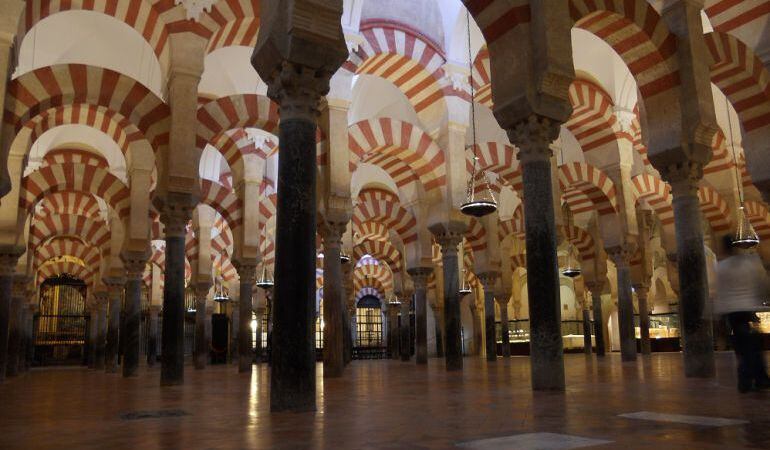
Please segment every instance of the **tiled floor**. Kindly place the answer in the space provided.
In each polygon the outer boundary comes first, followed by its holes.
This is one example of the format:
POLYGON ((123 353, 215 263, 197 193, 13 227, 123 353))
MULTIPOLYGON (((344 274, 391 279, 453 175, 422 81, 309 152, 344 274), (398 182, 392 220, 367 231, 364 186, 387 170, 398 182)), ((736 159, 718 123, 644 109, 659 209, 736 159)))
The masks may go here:
POLYGON ((611 442, 582 448, 612 449, 698 449, 770 448, 770 392, 739 395, 735 389, 732 354, 718 354, 718 380, 687 380, 683 378, 680 354, 657 355, 624 365, 615 354, 602 361, 580 355, 566 355, 567 393, 532 393, 529 387, 528 358, 501 359, 490 365, 479 358, 466 359, 463 373, 446 373, 441 360, 431 360, 428 368, 398 361, 355 361, 340 380, 322 380, 319 366, 318 412, 301 414, 269 414, 268 366, 257 366, 251 375, 238 375, 235 368, 220 366, 197 372, 188 366, 184 387, 159 388, 159 369, 144 370, 138 379, 125 380, 120 377, 78 368, 36 370, 0 385, 0 449, 147 449, 164 448, 197 449, 283 448, 390 449, 454 448, 458 443, 473 448, 473 442, 505 437, 492 442, 535 442, 533 436, 511 437, 538 432, 547 441, 557 434, 611 442), (749 422, 725 426, 703 426, 667 421, 626 418, 618 415, 643 412, 745 420, 749 422))

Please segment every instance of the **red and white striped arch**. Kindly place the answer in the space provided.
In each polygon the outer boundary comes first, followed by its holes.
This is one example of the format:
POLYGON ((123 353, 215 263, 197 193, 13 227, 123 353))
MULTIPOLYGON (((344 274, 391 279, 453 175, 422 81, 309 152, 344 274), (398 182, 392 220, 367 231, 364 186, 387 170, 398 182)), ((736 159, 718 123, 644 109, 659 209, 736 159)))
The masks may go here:
POLYGON ((738 30, 750 24, 761 27, 767 21, 770 14, 770 4, 763 0, 706 0, 704 10, 708 16, 711 24, 715 30, 725 33, 738 30))
POLYGON ((29 236, 29 248, 33 250, 57 236, 67 236, 76 238, 81 240, 85 243, 98 249, 103 249, 109 244, 110 234, 106 223, 103 221, 92 220, 83 216, 65 214, 61 215, 50 216, 34 222, 31 226, 29 236))
POLYGON ((491 79, 489 51, 485 43, 481 48, 474 59, 471 76, 471 81, 473 85, 476 102, 491 109, 493 108, 493 102, 491 86, 491 79))
POLYGON ((571 85, 569 91, 569 98, 573 108, 573 113, 565 125, 579 143, 584 153, 590 151, 621 138, 626 138, 632 142, 632 136, 622 132, 617 123, 617 119, 614 113, 612 99, 602 88, 589 81, 577 78, 571 85))
POLYGON ((37 69, 24 74, 9 83, 5 103, 4 123, 10 126, 17 133, 22 127, 32 125, 39 115, 46 114, 48 110, 75 104, 86 104, 95 107, 102 107, 125 118, 136 127, 153 146, 157 152, 161 146, 168 144, 169 134, 170 109, 164 102, 139 82, 112 70, 80 64, 62 64, 37 69))
POLYGON ((46 18, 60 12, 79 10, 91 11, 104 14, 124 23, 138 32, 145 40, 153 50, 156 56, 160 59, 168 52, 168 36, 169 32, 154 1, 142 0, 109 0, 105 1, 83 0, 27 0, 24 14, 17 37, 20 43, 23 38, 33 27, 46 18))
POLYGON ((413 214, 402 207, 398 197, 394 194, 383 189, 367 188, 359 191, 358 202, 353 213, 353 220, 354 230, 363 236, 364 232, 360 225, 370 221, 383 223, 389 228, 393 229, 400 237, 404 245, 408 244, 417 240, 417 221, 413 214))
POLYGON ((83 281, 88 287, 93 286, 95 275, 94 271, 90 270, 89 268, 72 261, 59 260, 61 261, 50 261, 39 267, 37 280, 38 284, 49 278, 67 274, 83 281))
POLYGON ((247 155, 255 155, 259 158, 264 160, 277 146, 271 141, 266 141, 264 147, 255 145, 255 142, 251 140, 246 132, 244 128, 235 128, 218 134, 216 140, 210 143, 223 157, 231 168, 241 174, 243 174, 243 157, 247 155))
POLYGON ((376 240, 365 240, 353 247, 353 257, 356 262, 368 254, 381 262, 387 263, 393 273, 400 273, 403 267, 400 254, 397 248, 388 241, 376 240))
POLYGON ((698 196, 702 214, 708 221, 712 229, 716 233, 728 232, 732 226, 731 213, 728 204, 716 190, 706 185, 700 185, 698 192, 698 196))
POLYGON ((379 299, 381 303, 381 307, 385 300, 385 295, 375 288, 371 287, 364 287, 357 292, 355 296, 355 300, 356 304, 363 298, 367 296, 373 296, 379 299))
POLYGON ((742 123, 744 130, 748 133, 770 125, 770 75, 764 65, 756 56, 753 51, 737 38, 729 34, 716 32, 705 34, 705 41, 714 63, 711 67, 711 80, 728 98, 735 109, 742 123))
POLYGON ((680 84, 678 64, 676 53, 676 38, 668 29, 665 23, 648 2, 643 0, 608 0, 601 2, 590 0, 570 0, 569 4, 571 16, 576 26, 592 33, 609 44, 625 62, 629 69, 636 79, 642 97, 647 98, 669 90, 680 84))
POLYGON ((471 158, 475 151, 478 158, 478 168, 487 171, 495 173, 504 183, 512 187, 517 193, 521 194, 523 187, 521 171, 514 147, 505 143, 499 142, 486 142, 478 144, 468 151, 468 157, 466 160, 466 164, 469 168, 473 166, 471 158))
POLYGON ((744 205, 747 216, 752 225, 762 241, 763 240, 770 239, 770 213, 765 205, 758 201, 745 201, 744 205))
POLYGON ((592 236, 585 230, 579 227, 573 225, 571 226, 563 226, 562 229, 568 241, 577 248, 582 263, 595 259, 595 244, 592 236))
POLYGON ((66 256, 71 256, 82 260, 89 269, 98 269, 101 256, 97 248, 84 244, 81 240, 67 236, 63 236, 52 239, 44 245, 39 246, 35 249, 34 262, 33 267, 39 267, 47 261, 57 257, 66 256))
POLYGON ((358 292, 365 287, 373 287, 382 292, 390 292, 393 288, 393 278, 390 269, 384 264, 365 264, 357 266, 354 270, 353 278, 354 282, 354 291, 358 292))
POLYGON ((260 0, 220 0, 214 4, 211 12, 202 15, 200 23, 211 32, 207 49, 208 54, 220 48, 232 46, 242 46, 251 47, 255 46, 260 25, 260 0))
POLYGON ((515 253, 510 256, 511 266, 512 270, 519 268, 527 269, 526 253, 515 253))
POLYGON ((525 225, 523 211, 523 204, 519 204, 514 211, 513 215, 509 219, 503 220, 499 220, 498 232, 499 240, 502 241, 510 235, 512 235, 519 239, 523 239, 525 235, 525 225))
POLYGON ((43 200, 39 203, 40 206, 37 212, 36 219, 45 218, 46 216, 68 214, 79 215, 92 219, 100 219, 100 206, 93 194, 69 191, 59 191, 45 196, 43 200))
POLYGON ((572 162, 559 166, 559 181, 565 200, 574 214, 591 211, 596 209, 599 215, 612 214, 617 212, 616 197, 616 190, 614 184, 604 172, 586 163, 572 162))
POLYGON ((670 186, 659 178, 653 175, 644 173, 646 174, 640 174, 632 178, 632 191, 635 202, 643 201, 655 211, 662 225, 667 227, 673 226, 674 218, 672 204, 672 196, 670 186))
POLYGON ((228 225, 231 230, 239 227, 243 224, 243 210, 242 201, 228 188, 216 182, 206 179, 200 179, 201 199, 201 203, 210 206, 226 220, 228 225))
POLYGON ((391 82, 402 91, 425 124, 435 122, 435 117, 443 117, 436 114, 436 109, 443 108, 442 103, 444 95, 453 93, 451 86, 442 87, 443 69, 446 59, 439 45, 417 31, 398 22, 365 21, 360 27, 364 40, 343 67, 354 73, 378 76, 391 82))
POLYGON ((233 129, 250 127, 261 129, 270 133, 275 133, 279 123, 278 106, 265 96, 254 94, 240 94, 220 98, 208 102, 202 105, 197 111, 198 129, 196 140, 197 147, 201 150, 208 144, 213 144, 218 141, 221 134, 233 129))
POLYGON ((354 227, 356 243, 359 243, 368 240, 385 241, 389 241, 389 229, 387 225, 378 221, 370 220, 357 225, 354 221, 354 227))
POLYGON ((102 155, 92 152, 75 148, 67 148, 59 147, 49 151, 44 155, 42 165, 44 166, 71 163, 100 168, 105 170, 109 170, 109 165, 107 161, 102 155))
POLYGON ((720 128, 714 136, 712 147, 712 158, 707 165, 703 168, 704 175, 716 174, 726 170, 734 170, 735 166, 732 154, 728 149, 727 141, 723 132, 720 128))
POLYGON ((22 178, 22 192, 20 196, 19 207, 28 211, 33 207, 49 193, 64 191, 74 191, 92 194, 105 200, 121 219, 127 217, 130 209, 130 192, 127 186, 116 177, 107 171, 97 167, 70 163, 51 166, 44 166, 22 178))
POLYGON ((479 221, 473 217, 469 217, 469 223, 464 235, 466 241, 469 245, 472 252, 483 251, 487 249, 487 242, 486 231, 479 221))
POLYGON ((413 124, 389 118, 378 118, 359 122, 349 127, 349 147, 353 154, 351 161, 351 171, 354 171, 359 162, 369 162, 381 166, 393 179, 397 186, 402 187, 418 179, 427 193, 441 188, 446 184, 445 161, 443 152, 429 135, 413 124))

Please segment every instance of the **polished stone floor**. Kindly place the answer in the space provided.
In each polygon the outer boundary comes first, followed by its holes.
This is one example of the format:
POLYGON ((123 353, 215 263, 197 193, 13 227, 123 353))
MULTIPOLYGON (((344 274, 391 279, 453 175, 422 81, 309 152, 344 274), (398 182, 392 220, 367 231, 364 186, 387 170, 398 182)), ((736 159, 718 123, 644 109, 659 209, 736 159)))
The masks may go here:
POLYGON ((495 448, 702 449, 770 448, 770 392, 737 394, 733 358, 730 353, 719 353, 717 380, 684 380, 680 354, 661 354, 623 364, 616 354, 599 361, 580 355, 565 355, 567 393, 531 393, 527 357, 517 357, 488 364, 479 358, 466 358, 464 372, 446 373, 441 360, 431 360, 428 368, 398 361, 354 361, 341 379, 323 380, 319 366, 318 412, 302 414, 269 414, 268 366, 255 366, 252 374, 239 375, 233 366, 215 366, 199 372, 187 366, 185 386, 159 388, 159 369, 143 369, 140 378, 125 380, 118 375, 99 373, 80 368, 38 369, 0 385, 0 449, 194 449, 303 448, 351 449, 495 448))

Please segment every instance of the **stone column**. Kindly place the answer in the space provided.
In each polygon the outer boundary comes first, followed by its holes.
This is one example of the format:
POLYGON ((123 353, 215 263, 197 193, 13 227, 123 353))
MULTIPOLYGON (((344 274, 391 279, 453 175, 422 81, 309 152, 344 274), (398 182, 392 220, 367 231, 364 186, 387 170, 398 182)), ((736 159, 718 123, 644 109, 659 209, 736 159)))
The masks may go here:
MULTIPOLYGON (((353 333, 355 329, 355 323, 356 319, 355 314, 355 307, 348 307, 348 305, 343 305, 343 361, 345 365, 349 364, 352 360, 354 342, 353 333)), ((343 304, 345 299, 343 295, 343 304)))
MULTIPOLYGON (((126 271, 126 276, 124 308, 124 324, 122 340, 124 348, 122 368, 122 377, 128 377, 138 376, 141 343, 140 338, 142 290, 142 278, 148 257, 148 253, 138 252, 129 252, 121 255, 126 271)), ((148 351, 148 360, 150 352, 156 358, 154 345, 152 351, 148 351)), ((156 316, 155 332, 157 333, 157 314, 156 316)))
POLYGON ((415 267, 407 270, 410 275, 414 286, 415 316, 415 329, 416 341, 415 345, 416 361, 417 364, 427 364, 428 353, 427 344, 427 281, 433 269, 429 267, 415 267))
POLYGON ((344 369, 344 358, 343 354, 344 346, 344 291, 342 275, 341 255, 342 236, 346 228, 346 223, 338 222, 326 222, 319 229, 323 239, 324 256, 323 261, 323 318, 325 325, 323 333, 324 346, 323 351, 323 378, 330 378, 341 377, 344 369))
POLYGON ((191 196, 186 194, 169 193, 162 208, 161 220, 164 225, 166 246, 165 251, 165 278, 163 294, 163 307, 161 345, 162 349, 161 362, 161 376, 160 385, 165 386, 180 385, 184 383, 184 353, 185 287, 185 247, 186 227, 191 217, 194 202, 191 196))
POLYGON ((262 350, 263 342, 262 338, 263 328, 263 319, 265 312, 265 307, 257 307, 255 313, 256 311, 256 316, 257 324, 256 328, 255 357, 258 364, 262 361, 262 350))
POLYGON ((583 327, 584 347, 584 353, 587 355, 591 355, 592 351, 592 341, 591 328, 590 311, 586 305, 582 310, 583 327))
POLYGON ((18 247, 0 248, 0 382, 4 382, 8 360, 8 346, 11 311, 11 306, 13 294, 13 279, 18 259, 23 253, 25 249, 18 247))
POLYGON ((494 286, 499 275, 499 272, 490 271, 479 274, 478 277, 484 289, 484 319, 485 341, 486 358, 488 362, 493 362, 497 361, 494 304, 495 300, 494 291, 494 286))
POLYGON ((398 322, 399 318, 398 316, 399 310, 398 312, 399 303, 389 303, 387 313, 388 347, 388 352, 391 359, 397 359, 399 355, 398 322))
POLYGON ((109 297, 108 304, 107 329, 105 352, 105 371, 108 373, 116 373, 118 364, 118 350, 120 330, 120 318, 122 306, 122 297, 124 289, 125 280, 117 278, 107 278, 104 281, 108 288, 108 293, 109 297))
POLYGON ((602 308, 602 301, 601 297, 604 287, 604 282, 591 281, 584 283, 591 293, 594 324, 594 329, 595 351, 597 356, 605 356, 606 349, 604 335, 604 324, 602 308))
POLYGON ((621 346, 621 355, 622 361, 636 361, 636 344, 633 317, 633 310, 632 283, 630 271, 630 261, 634 253, 633 245, 626 244, 607 249, 608 255, 616 266, 617 274, 618 308, 618 317, 621 346))
POLYGON ((509 298, 507 297, 503 299, 502 298, 498 299, 498 305, 500 310, 501 326, 501 334, 502 356, 505 357, 511 357, 510 342, 509 320, 508 313, 508 306, 509 298))
POLYGON ((209 346, 206 340, 206 304, 207 296, 212 283, 204 282, 195 284, 195 297, 196 315, 194 346, 194 367, 198 370, 204 369, 207 363, 209 346))
POLYGON ((460 300, 459 289, 458 245, 462 240, 462 226, 454 230, 450 227, 443 227, 439 232, 434 232, 437 241, 441 247, 443 268, 444 294, 444 351, 447 370, 461 370, 463 366, 460 300))
POLYGON ((236 266, 240 279, 240 284, 238 320, 238 373, 251 373, 253 362, 253 349, 251 323, 253 308, 253 288, 256 278, 256 272, 257 260, 243 260, 236 262, 236 266))
POLYGON ((35 317, 37 309, 37 304, 28 304, 26 309, 25 318, 25 336, 26 342, 24 359, 25 361, 25 371, 29 370, 33 363, 34 359, 35 337, 36 321, 35 317))
POLYGON ((96 351, 96 344, 98 325, 98 308, 95 302, 95 297, 88 306, 90 316, 89 319, 89 328, 88 332, 89 336, 89 341, 87 361, 87 365, 89 369, 95 369, 96 351))
POLYGON ((399 342, 400 357, 401 361, 408 362, 411 358, 411 332, 410 313, 412 298, 410 294, 407 293, 403 295, 400 307, 400 311, 399 342))
POLYGON ((240 308, 240 301, 233 301, 230 302, 231 306, 231 315, 230 338, 230 347, 229 362, 232 364, 239 364, 239 338, 240 316, 239 310, 240 308))
POLYGON ((711 322, 705 318, 704 313, 708 296, 708 286, 701 213, 698 196, 698 183, 702 176, 702 165, 692 162, 679 165, 673 165, 661 171, 664 179, 670 183, 672 189, 677 247, 677 262, 679 278, 680 318, 684 348, 685 376, 690 377, 715 377, 715 366, 711 322))
POLYGON ((649 312, 647 303, 649 290, 647 286, 643 285, 635 286, 635 291, 637 296, 640 327, 640 342, 641 352, 643 355, 647 355, 651 354, 651 345, 649 329, 650 325, 649 312))
POLYGON ((105 351, 107 327, 107 313, 109 298, 108 292, 97 292, 95 296, 97 303, 96 305, 97 311, 96 327, 94 345, 94 369, 99 370, 105 370, 105 351))
POLYGON ((565 385, 561 328, 561 313, 555 220, 552 189, 550 143, 558 136, 560 125, 538 115, 531 115, 528 120, 521 122, 508 132, 511 143, 519 147, 518 157, 522 173, 526 238, 527 283, 529 304, 531 377, 533 390, 563 390, 565 385))
POLYGON ((149 311, 148 341, 147 362, 148 366, 153 367, 157 361, 157 353, 158 333, 159 317, 161 309, 160 306, 152 305, 149 311))
POLYGON ((16 377, 19 373, 19 367, 21 354, 23 325, 22 326, 23 309, 26 302, 26 291, 27 277, 18 274, 14 276, 12 300, 9 317, 9 330, 6 373, 6 377, 16 377))
POLYGON ((206 349, 206 359, 208 360, 212 346, 212 329, 213 325, 212 322, 212 317, 214 312, 214 308, 212 304, 207 304, 205 308, 204 340, 204 344, 206 349))
POLYGON ((345 351, 344 356, 346 365, 352 361, 353 349, 356 345, 357 327, 356 306, 355 299, 353 295, 353 282, 352 273, 354 264, 350 261, 342 264, 343 289, 343 302, 346 303, 348 328, 346 331, 347 338, 344 343, 345 351))

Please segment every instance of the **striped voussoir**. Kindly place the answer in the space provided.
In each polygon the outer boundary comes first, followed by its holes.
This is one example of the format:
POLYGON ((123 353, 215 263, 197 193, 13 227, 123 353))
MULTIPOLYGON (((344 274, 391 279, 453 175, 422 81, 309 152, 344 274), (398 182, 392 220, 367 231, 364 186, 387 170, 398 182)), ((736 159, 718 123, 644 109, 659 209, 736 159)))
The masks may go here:
POLYGON ((242 175, 244 172, 244 157, 248 155, 254 155, 263 160, 276 148, 276 144, 271 140, 266 140, 258 146, 252 141, 244 128, 235 128, 217 134, 213 142, 208 143, 218 151, 225 160, 231 169, 242 175))
POLYGON ((573 108, 573 113, 565 125, 579 143, 583 152, 587 152, 624 138, 633 141, 633 136, 621 130, 614 112, 614 105, 609 95, 600 87, 589 81, 578 79, 571 84, 569 91, 569 98, 573 108))
POLYGON ((707 2, 707 6, 704 10, 715 30, 725 33, 736 30, 754 21, 761 22, 757 25, 763 26, 762 22, 766 22, 768 13, 770 15, 770 3, 762 1, 728 0, 714 0, 707 2))
POLYGON ((368 162, 382 167, 393 179, 397 186, 401 188, 419 180, 427 193, 441 188, 446 184, 445 160, 443 152, 429 135, 413 124, 389 118, 378 118, 359 122, 349 127, 349 147, 352 154, 350 164, 352 173, 360 162, 368 162))
POLYGON ((713 60, 711 68, 711 81, 727 96, 739 117, 744 129, 748 133, 756 132, 763 129, 770 124, 770 75, 762 62, 749 47, 732 35, 724 33, 713 32, 705 35, 705 42, 713 60))
POLYGON ((374 220, 369 220, 361 223, 356 223, 354 220, 354 242, 358 244, 367 240, 382 241, 390 241, 389 227, 382 222, 374 220))
POLYGON ((469 245, 472 252, 483 251, 487 248, 487 242, 486 231, 479 221, 473 217, 469 217, 469 222, 464 235, 466 241, 469 245))
POLYGON ((33 267, 39 267, 48 260, 63 256, 69 256, 77 258, 83 261, 88 268, 93 269, 98 269, 101 256, 99 249, 89 245, 84 244, 81 240, 67 236, 59 236, 52 239, 45 244, 38 247, 34 256, 34 262, 33 267))
POLYGON ((501 242, 509 236, 513 236, 517 239, 524 239, 525 235, 525 229, 522 204, 519 204, 514 211, 513 215, 509 218, 504 220, 500 219, 498 223, 498 237, 501 242))
POLYGON ((702 213, 709 223, 713 231, 717 233, 726 232, 730 230, 732 224, 730 208, 727 203, 715 189, 709 186, 701 185, 698 191, 698 196, 702 213))
POLYGON ((106 159, 100 154, 85 150, 73 148, 62 147, 58 147, 47 152, 43 158, 43 165, 51 165, 71 163, 97 167, 105 170, 109 170, 109 165, 106 159))
POLYGON ((703 168, 704 174, 715 174, 727 170, 735 170, 735 165, 731 151, 728 150, 728 143, 723 131, 724 130, 718 129, 714 136, 712 146, 712 157, 708 164, 703 168))
POLYGON ((50 260, 38 268, 38 278, 37 282, 39 283, 49 278, 60 276, 65 274, 84 281, 89 288, 93 287, 94 279, 94 271, 85 266, 71 260, 50 260))
POLYGON ((655 9, 646 0, 609 0, 602 2, 596 2, 592 0, 570 0, 570 12, 576 26, 592 33, 610 45, 623 60, 637 81, 640 93, 645 99, 670 90, 680 85, 678 63, 676 52, 676 39, 655 9))
POLYGON ((109 245, 110 237, 110 232, 107 223, 101 220, 93 220, 87 217, 76 215, 64 214, 62 215, 53 215, 36 222, 30 227, 29 240, 29 248, 33 250, 57 236, 71 236, 81 240, 86 244, 94 247, 102 251, 109 245))
POLYGON ((575 214, 596 210, 599 215, 612 214, 617 213, 616 196, 616 190, 613 182, 605 173, 589 164, 577 162, 565 163, 559 167, 559 182, 564 195, 565 201, 569 204, 571 211, 575 214))
POLYGON ((569 242, 577 248, 580 257, 581 263, 584 263, 590 261, 595 258, 595 243, 593 237, 585 229, 572 225, 568 226, 562 226, 562 230, 569 242))
POLYGON ((200 182, 201 196, 201 203, 208 205, 221 215, 227 222, 230 228, 235 229, 241 227, 243 220, 243 201, 229 189, 223 185, 213 181, 201 178, 200 182))
POLYGON ((643 201, 656 213, 661 223, 665 227, 672 227, 674 221, 671 190, 669 185, 659 178, 650 174, 640 174, 632 178, 632 192, 635 202, 643 201))
POLYGON ((437 115, 435 110, 442 107, 444 95, 453 93, 452 86, 444 80, 444 66, 446 59, 441 47, 419 32, 397 22, 377 21, 363 21, 360 27, 364 39, 357 50, 350 53, 350 58, 343 67, 354 73, 377 76, 391 82, 404 93, 420 119, 426 124, 435 122, 429 118, 437 115))
MULTIPOLYGON (((469 155, 476 154, 478 161, 477 169, 491 172, 497 175, 499 180, 512 188, 521 196, 523 189, 523 183, 519 164, 514 147, 504 142, 489 142, 479 143, 467 152, 469 155)), ((466 159, 466 165, 470 170, 472 167, 472 160, 466 159)))
POLYGON ((233 129, 244 128, 257 128, 270 133, 275 133, 279 124, 278 105, 266 97, 258 94, 239 94, 219 98, 203 104, 198 110, 197 115, 198 123, 196 145, 202 151, 207 144, 215 145, 221 134, 233 129))
POLYGON ((374 240, 365 240, 353 247, 353 256, 354 260, 359 260, 366 255, 372 256, 382 263, 387 263, 393 273, 398 273, 403 269, 401 256, 397 248, 390 241, 374 240))
POLYGON ((770 239, 770 213, 765 205, 758 201, 749 200, 744 202, 745 211, 749 220, 761 239, 770 239))
POLYGON ((355 295, 355 300, 356 304, 363 298, 367 296, 373 296, 379 299, 381 303, 385 301, 385 295, 375 288, 366 286, 357 291, 355 295))
POLYGON ((383 189, 371 188, 366 188, 359 193, 358 202, 353 212, 353 222, 356 232, 363 235, 365 231, 359 228, 362 224, 369 221, 381 222, 398 234, 404 245, 408 244, 417 240, 417 221, 413 214, 401 206, 399 199, 396 195, 383 189))
POLYGON ((511 263, 511 268, 514 270, 520 268, 527 269, 526 253, 516 253, 511 255, 510 259, 511 263))
MULTIPOLYGON (((169 143, 170 107, 147 88, 137 81, 119 73, 108 69, 80 64, 60 64, 40 68, 30 71, 11 81, 8 85, 3 121, 17 132, 23 128, 37 125, 38 116, 50 117, 51 112, 68 105, 81 104, 104 108, 118 122, 125 118, 138 129, 153 147, 156 152, 169 143)), ((78 112, 80 121, 83 112, 78 112)), ((85 112, 93 111, 86 108, 85 112)))
POLYGON ((53 215, 57 215, 70 214, 83 216, 95 220, 100 218, 101 207, 93 194, 73 191, 59 191, 45 196, 37 209, 35 218, 38 220, 53 215))
POLYGON ((393 276, 391 271, 385 264, 364 264, 357 266, 354 270, 354 290, 358 291, 364 287, 370 286, 384 292, 391 292, 393 287, 393 276))
POLYGON ((73 191, 92 194, 103 199, 115 212, 121 218, 127 217, 130 210, 130 192, 128 188, 123 182, 106 170, 95 166, 76 163, 65 163, 54 165, 42 166, 22 179, 22 191, 19 201, 19 207, 26 210, 31 209, 49 193, 64 191, 73 191))
POLYGON ((493 102, 491 84, 490 59, 487 46, 484 44, 479 51, 474 59, 471 76, 471 80, 474 90, 474 98, 476 102, 491 109, 493 108, 493 102))

